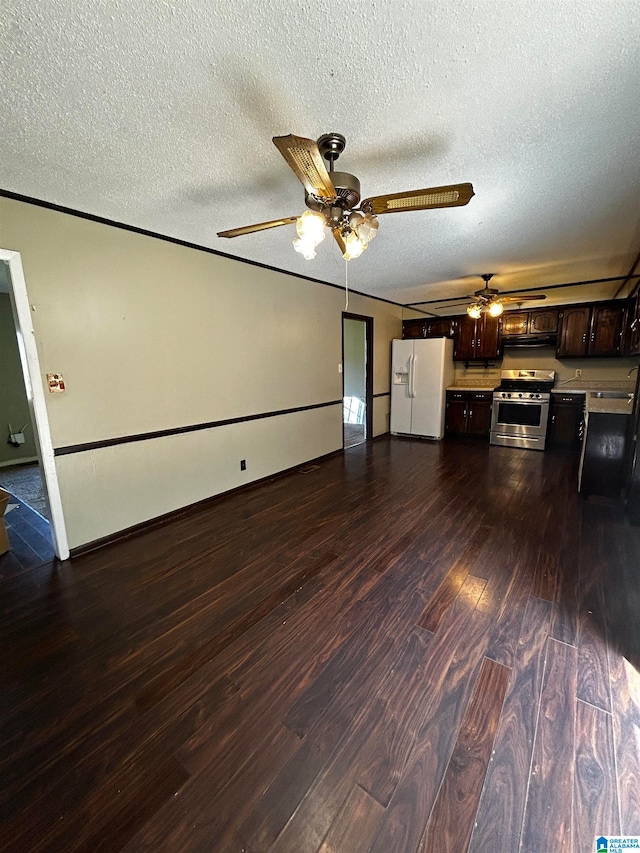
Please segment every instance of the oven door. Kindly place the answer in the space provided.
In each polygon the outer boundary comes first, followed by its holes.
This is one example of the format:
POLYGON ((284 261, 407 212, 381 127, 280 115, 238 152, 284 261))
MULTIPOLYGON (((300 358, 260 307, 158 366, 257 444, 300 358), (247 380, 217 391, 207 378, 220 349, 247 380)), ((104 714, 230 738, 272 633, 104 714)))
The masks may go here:
POLYGON ((549 399, 533 400, 519 400, 494 398, 493 403, 492 431, 505 436, 545 438, 546 434, 549 411, 549 399))

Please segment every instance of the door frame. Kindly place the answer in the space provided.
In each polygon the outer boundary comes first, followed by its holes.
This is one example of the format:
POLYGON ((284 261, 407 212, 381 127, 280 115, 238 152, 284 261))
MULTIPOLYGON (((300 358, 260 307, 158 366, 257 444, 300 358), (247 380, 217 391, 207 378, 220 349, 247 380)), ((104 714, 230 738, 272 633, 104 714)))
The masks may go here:
POLYGON ((61 561, 69 558, 69 548, 55 461, 55 457, 45 399, 45 395, 26 285, 20 253, 0 248, 0 262, 4 262, 9 267, 9 293, 17 336, 24 381, 33 428, 38 459, 40 463, 44 489, 51 515, 50 523, 54 552, 61 561))
MULTIPOLYGON (((345 382, 344 361, 344 319, 361 321, 365 323, 365 406, 366 410, 365 433, 365 441, 370 441, 373 436, 373 348, 374 320, 372 316, 361 315, 343 311, 341 322, 342 358, 342 397, 344 401, 345 382)), ((344 445, 344 420, 343 422, 343 447, 344 445)))

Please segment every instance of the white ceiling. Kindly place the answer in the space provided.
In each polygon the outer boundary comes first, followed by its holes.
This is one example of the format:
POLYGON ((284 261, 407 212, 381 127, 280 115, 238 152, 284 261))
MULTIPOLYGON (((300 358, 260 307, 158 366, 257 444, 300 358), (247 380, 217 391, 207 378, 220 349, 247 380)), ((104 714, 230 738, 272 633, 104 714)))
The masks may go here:
MULTIPOLYGON (((504 290, 625 275, 640 248, 640 0, 591 0, 550 2, 466 0, 436 2, 293 0, 144 0, 74 3, 67 0, 10 0, 0 23, 2 130, 0 137, 0 187, 333 283, 344 283, 345 264, 335 244, 327 239, 310 262, 292 250, 293 225, 224 241, 215 232, 304 211, 303 189, 270 140, 272 136, 292 133, 313 138, 334 130, 347 136, 347 148, 337 167, 358 175, 365 196, 471 180, 476 194, 467 207, 381 216, 378 239, 349 268, 349 287, 403 303, 469 293, 483 284, 476 274, 495 272, 494 284, 504 290)), ((611 296, 618 285, 549 292, 549 302, 611 296)))

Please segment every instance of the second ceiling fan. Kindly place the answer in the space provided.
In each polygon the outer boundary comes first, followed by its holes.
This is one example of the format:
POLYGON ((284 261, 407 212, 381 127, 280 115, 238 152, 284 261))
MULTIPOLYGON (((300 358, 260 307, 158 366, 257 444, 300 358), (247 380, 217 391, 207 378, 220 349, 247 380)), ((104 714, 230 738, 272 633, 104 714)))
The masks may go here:
POLYGON ((292 216, 219 232, 217 236, 231 238, 296 222, 297 235, 293 247, 308 260, 316 256, 315 248, 325 238, 325 227, 330 230, 346 260, 358 257, 376 235, 378 227, 377 217, 381 214, 422 210, 466 205, 475 194, 470 182, 369 197, 361 201, 360 181, 353 174, 334 170, 335 162, 345 149, 346 138, 337 132, 322 135, 317 141, 293 135, 274 137, 273 142, 304 187, 307 210, 300 216, 292 216), (328 162, 329 170, 324 165, 323 158, 328 162))
POLYGON ((487 313, 494 317, 500 316, 503 312, 503 305, 510 303, 521 303, 527 301, 534 301, 547 299, 545 294, 511 295, 519 292, 512 291, 502 296, 496 288, 489 287, 489 283, 494 274, 486 274, 480 276, 486 285, 471 296, 464 297, 459 301, 472 299, 466 310, 468 315, 477 320, 483 313, 487 313))

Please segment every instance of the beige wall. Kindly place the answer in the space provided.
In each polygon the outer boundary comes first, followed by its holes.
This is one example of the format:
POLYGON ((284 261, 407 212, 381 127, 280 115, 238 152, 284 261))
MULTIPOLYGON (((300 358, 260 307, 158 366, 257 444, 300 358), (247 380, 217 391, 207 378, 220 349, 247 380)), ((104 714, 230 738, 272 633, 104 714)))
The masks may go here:
MULTIPOLYGON (((342 378, 340 374, 343 291, 13 200, 0 199, 0 247, 21 252, 42 372, 62 372, 68 390, 63 394, 46 396, 54 448, 327 402, 342 399, 342 378)), ((341 447, 341 402, 327 408, 56 457, 69 543, 72 548, 250 481, 296 465, 341 447), (240 458, 247 459, 247 472, 240 472, 240 458)), ((374 394, 389 392, 389 341, 401 334, 402 308, 351 293, 348 311, 374 317, 374 394)), ((389 397, 374 400, 374 436, 388 430, 389 397)))
MULTIPOLYGON (((23 377, 9 293, 0 293, 0 465, 16 464, 37 458, 27 397, 23 377), (25 443, 16 447, 7 443, 9 424, 15 433, 26 425, 24 433, 25 443)), ((0 470, 0 484, 3 476, 0 470)))

